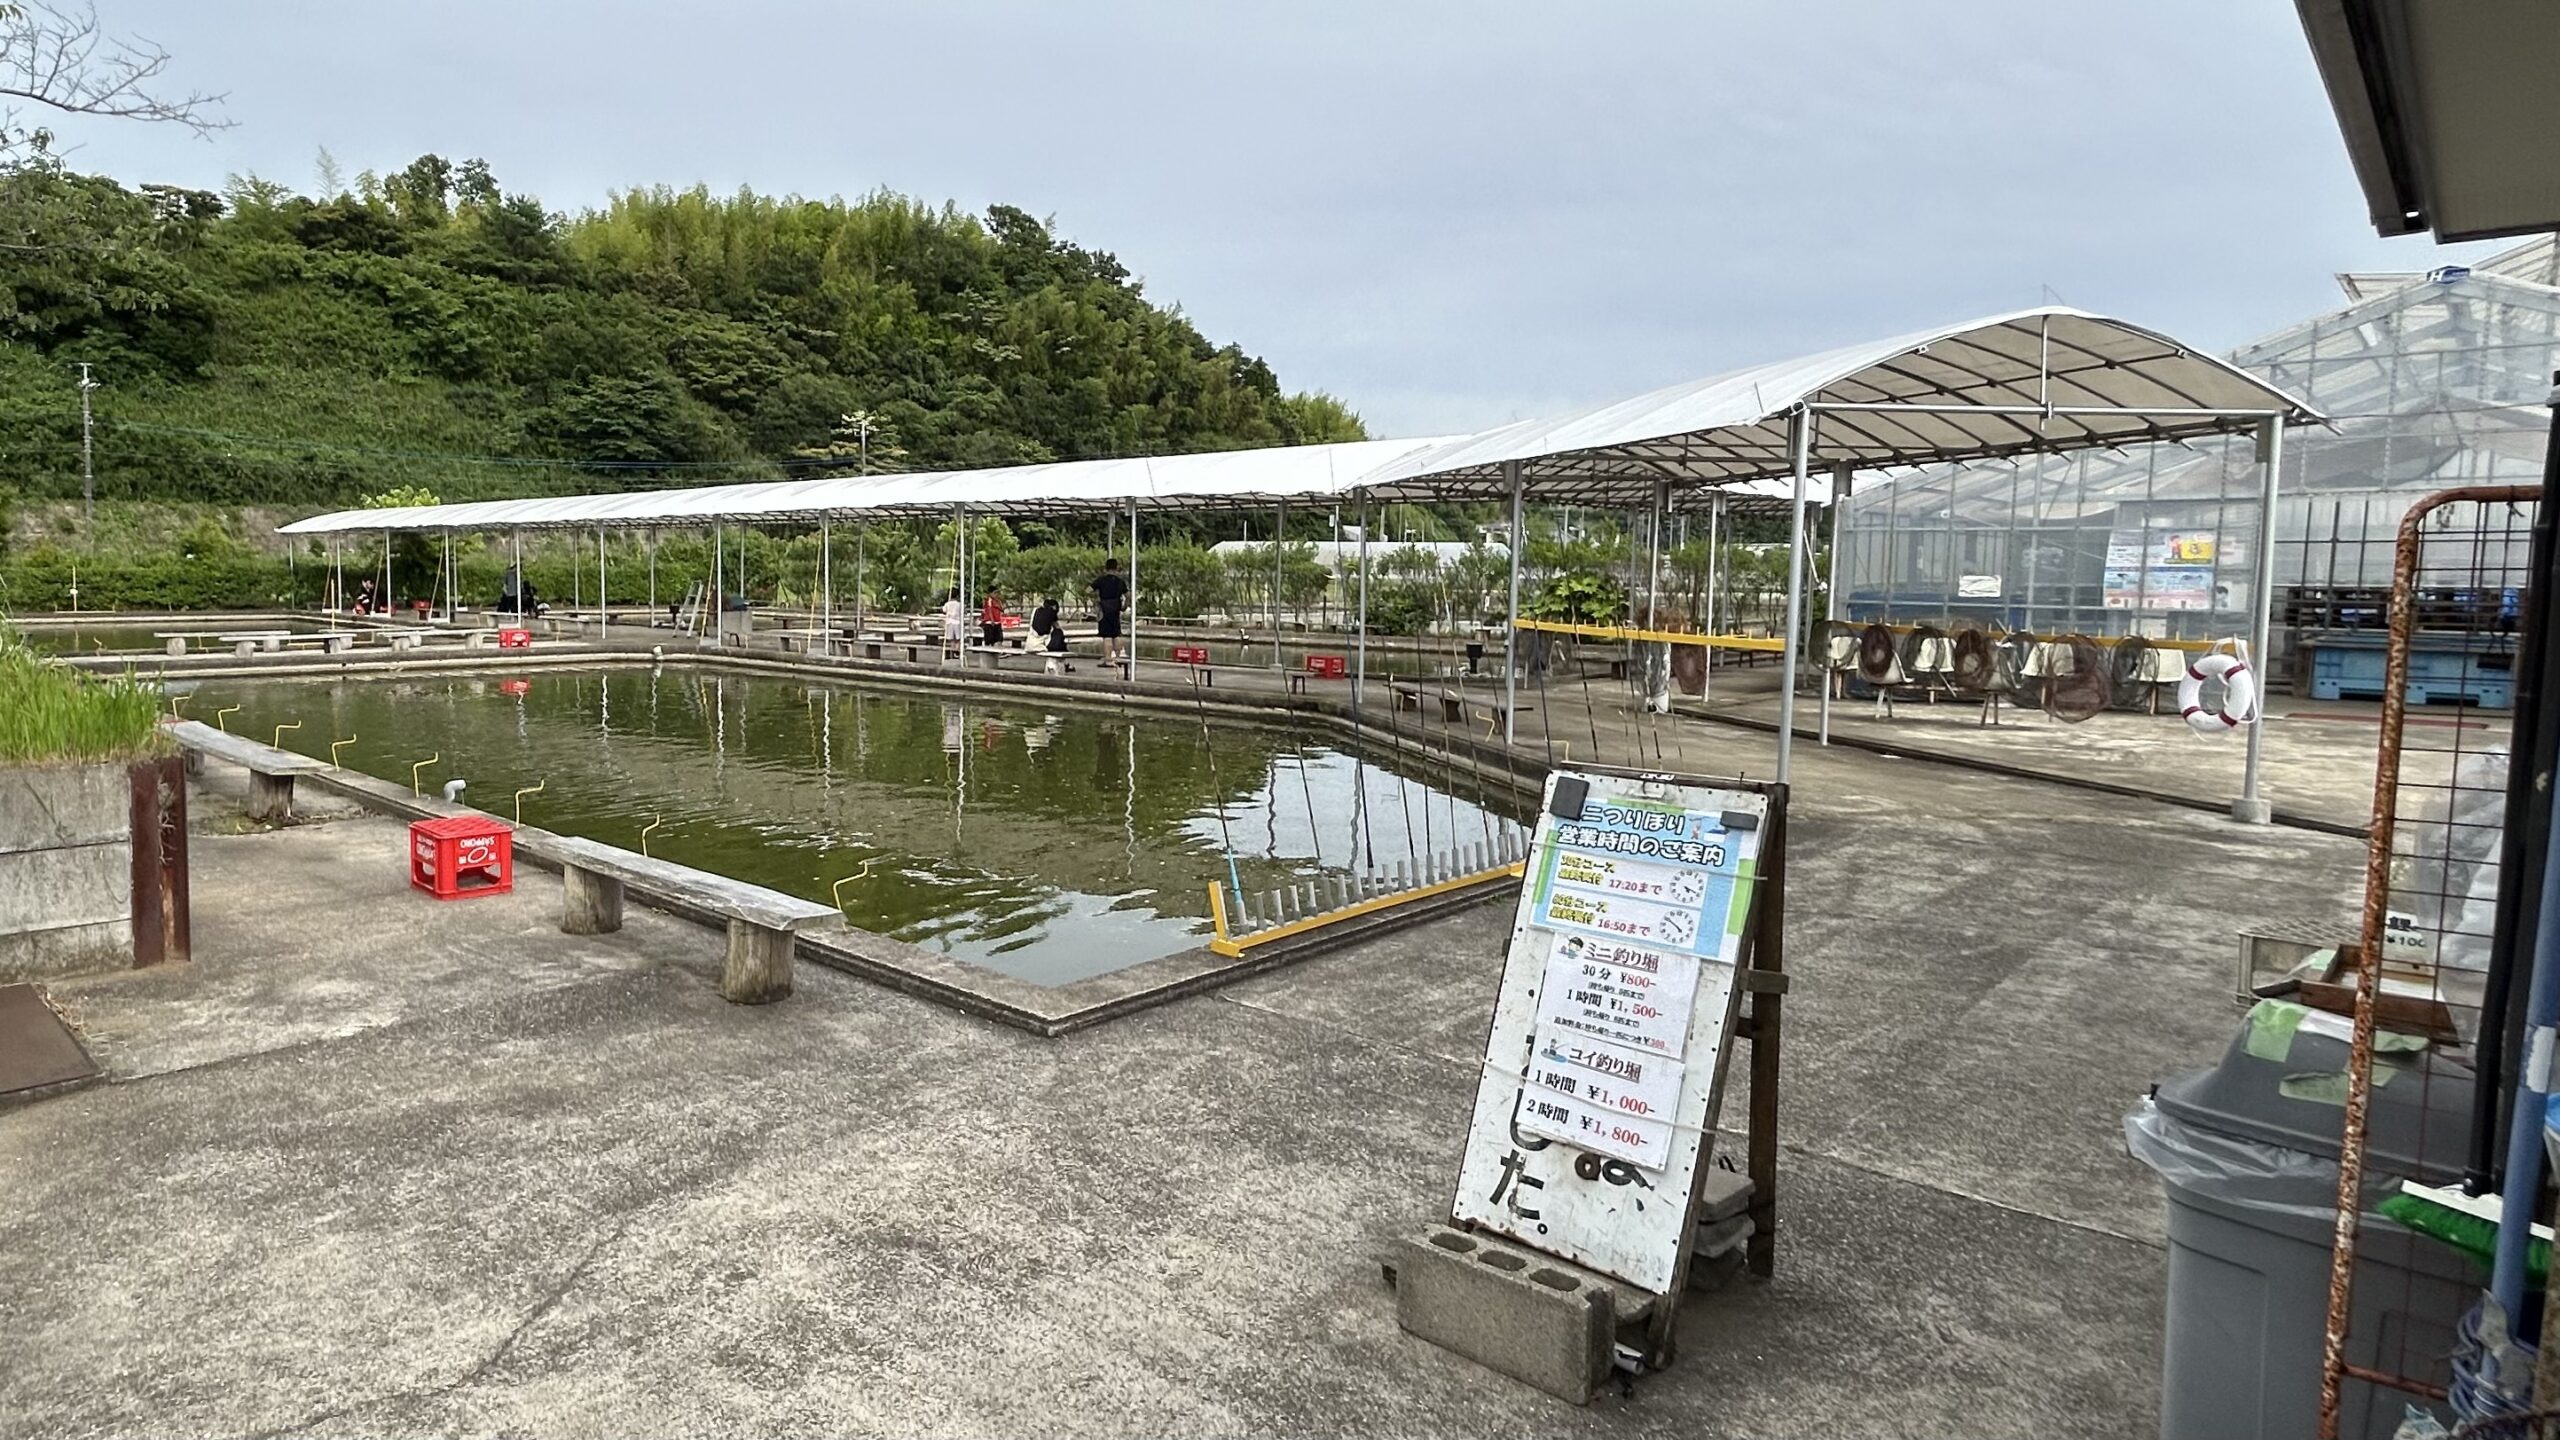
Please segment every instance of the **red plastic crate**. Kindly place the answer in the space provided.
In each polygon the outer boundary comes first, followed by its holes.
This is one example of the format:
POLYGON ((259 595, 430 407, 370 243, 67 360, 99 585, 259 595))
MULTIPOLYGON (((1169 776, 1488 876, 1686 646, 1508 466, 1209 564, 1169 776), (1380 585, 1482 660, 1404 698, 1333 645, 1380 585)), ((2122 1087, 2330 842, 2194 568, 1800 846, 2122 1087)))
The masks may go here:
POLYGON ((1348 669, 1346 657, 1339 655, 1311 654, 1307 657, 1306 672, 1312 676, 1338 679, 1347 677, 1348 669))
POLYGON ((432 818, 413 822, 410 828, 411 884, 441 900, 508 893, 512 888, 512 827, 504 821, 477 815, 432 818))
POLYGON ((523 628, 502 628, 497 631, 497 644, 500 649, 531 649, 533 636, 530 630, 523 628))
POLYGON ((1209 649, 1205 646, 1189 645, 1175 645, 1170 650, 1171 658, 1174 662, 1195 665, 1208 665, 1210 661, 1209 649))

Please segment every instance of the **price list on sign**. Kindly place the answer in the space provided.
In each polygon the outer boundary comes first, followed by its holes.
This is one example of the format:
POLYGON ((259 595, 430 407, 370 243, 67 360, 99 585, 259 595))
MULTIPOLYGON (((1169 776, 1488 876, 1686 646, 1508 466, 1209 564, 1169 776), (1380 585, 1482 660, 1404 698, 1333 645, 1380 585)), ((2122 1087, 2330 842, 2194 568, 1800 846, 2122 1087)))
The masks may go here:
POLYGON ((1554 775, 1528 863, 1453 1215, 1658 1292, 1671 1282, 1688 1198, 1711 1136, 1725 1043, 1732 1023, 1736 967, 1749 925, 1761 825, 1769 802, 1761 792, 1669 777, 1599 773, 1554 775))

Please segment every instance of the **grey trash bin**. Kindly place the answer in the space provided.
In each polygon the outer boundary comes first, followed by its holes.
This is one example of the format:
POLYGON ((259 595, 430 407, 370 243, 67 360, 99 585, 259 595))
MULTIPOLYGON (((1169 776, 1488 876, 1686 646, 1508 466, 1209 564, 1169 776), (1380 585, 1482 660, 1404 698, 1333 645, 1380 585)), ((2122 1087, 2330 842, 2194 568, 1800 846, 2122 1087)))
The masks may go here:
MULTIPOLYGON (((2271 1044, 2266 1029, 2245 1025, 2219 1065, 2163 1084, 2125 1121, 2129 1150, 2162 1175, 2168 1202, 2168 1284, 2161 1431, 2164 1440, 2312 1440, 2317 1428, 2342 1105, 2286 1094, 2286 1081, 2346 1074, 2346 1042, 2296 1031, 2271 1044)), ((2374 1215, 2371 1207, 2406 1177, 2441 1184, 2457 1178, 2472 1095, 2470 1073, 2427 1053, 2372 1091, 2365 1193, 2348 1353, 2350 1362, 2445 1384, 2457 1320, 2479 1295, 2486 1277, 2455 1250, 2374 1215)), ((2342 1392, 2341 1436, 2381 1438, 2395 1431, 2412 1396, 2350 1380, 2342 1392)))

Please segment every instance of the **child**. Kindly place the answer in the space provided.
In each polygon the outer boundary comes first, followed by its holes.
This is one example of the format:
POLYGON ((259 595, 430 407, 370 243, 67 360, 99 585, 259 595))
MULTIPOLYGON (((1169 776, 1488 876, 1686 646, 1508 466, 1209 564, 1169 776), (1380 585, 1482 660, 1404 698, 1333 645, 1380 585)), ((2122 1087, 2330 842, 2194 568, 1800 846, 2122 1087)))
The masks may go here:
POLYGON ((964 610, 959 589, 955 587, 948 591, 946 599, 942 606, 944 652, 947 657, 959 655, 964 639, 964 610))

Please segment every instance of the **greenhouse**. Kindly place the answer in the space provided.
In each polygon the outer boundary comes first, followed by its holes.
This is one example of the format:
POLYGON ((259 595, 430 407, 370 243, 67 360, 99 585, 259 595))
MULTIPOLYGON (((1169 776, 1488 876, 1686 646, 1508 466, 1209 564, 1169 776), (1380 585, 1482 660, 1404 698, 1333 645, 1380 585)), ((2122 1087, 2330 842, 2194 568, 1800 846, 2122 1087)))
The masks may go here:
MULTIPOLYGON (((2415 499, 2452 486, 2540 482, 2549 416, 2544 404, 2560 354, 2560 255, 2546 236, 2476 266, 2420 274, 2339 276, 2348 304, 2234 352, 2234 363, 2325 413, 2331 423, 2286 435, 2272 541, 2278 657, 2310 630, 2366 624, 2389 580, 2395 527, 2415 499)), ((1837 612, 1859 620, 2006 626, 2046 634, 2202 639, 2248 634, 2260 582, 2261 482, 2249 440, 2206 439, 1923 467, 1873 477, 1842 510, 1838 543, 1837 612)))

